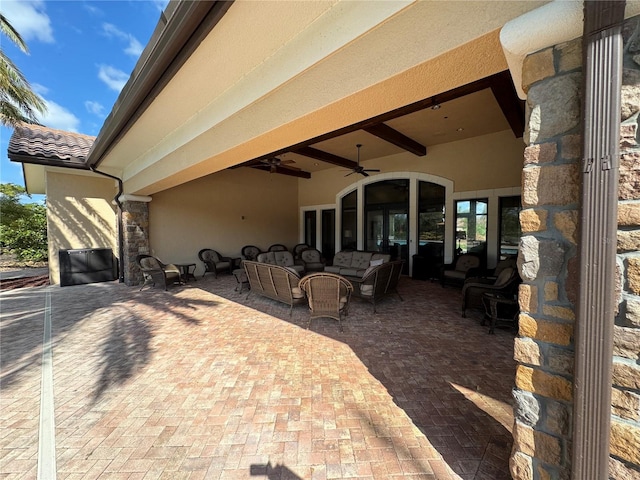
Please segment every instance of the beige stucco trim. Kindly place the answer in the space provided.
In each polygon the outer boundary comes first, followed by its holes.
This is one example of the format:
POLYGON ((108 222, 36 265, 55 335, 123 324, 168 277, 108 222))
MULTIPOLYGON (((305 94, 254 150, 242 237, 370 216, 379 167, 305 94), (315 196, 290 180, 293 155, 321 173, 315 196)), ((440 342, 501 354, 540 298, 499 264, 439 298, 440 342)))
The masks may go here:
MULTIPOLYGON (((556 0, 541 7, 526 13, 519 17, 507 22, 500 32, 500 39, 509 68, 519 97, 525 100, 526 94, 522 87, 522 70, 525 57, 530 54, 548 47, 560 44, 582 36, 583 30, 583 1, 556 0)), ((640 15, 640 0, 627 0, 624 18, 640 15)))
POLYGON ((142 202, 147 203, 152 201, 152 197, 148 196, 144 196, 127 194, 124 194, 119 196, 118 200, 121 202, 131 201, 134 202, 142 202))

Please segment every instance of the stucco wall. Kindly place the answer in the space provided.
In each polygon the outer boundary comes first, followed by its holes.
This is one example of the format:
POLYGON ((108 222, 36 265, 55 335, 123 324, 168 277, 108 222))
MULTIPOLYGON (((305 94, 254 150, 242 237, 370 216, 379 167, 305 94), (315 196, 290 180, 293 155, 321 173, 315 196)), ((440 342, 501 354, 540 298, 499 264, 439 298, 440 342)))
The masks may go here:
POLYGON ((245 168, 233 170, 226 170, 153 195, 152 200, 149 204, 151 253, 166 262, 192 262, 197 264, 197 273, 202 274, 202 264, 197 258, 198 250, 211 247, 224 255, 239 256, 241 248, 249 243, 265 249, 272 244, 281 242, 291 248, 297 243, 298 213, 297 197, 298 183, 296 178, 245 168))
POLYGON ((46 178, 47 208, 48 240, 50 276, 51 283, 58 284, 60 279, 59 273, 58 250, 63 249, 94 248, 111 248, 117 256, 116 213, 112 200, 117 191, 115 181, 95 175, 71 175, 62 173, 48 172, 46 178))
MULTIPOLYGON (((432 146, 427 146, 427 156, 419 157, 409 153, 404 153, 371 160, 362 163, 365 168, 380 168, 384 174, 396 171, 410 171, 431 174, 449 179, 454 182, 454 192, 458 192, 515 187, 521 185, 522 161, 525 145, 522 138, 516 138, 511 130, 501 132, 456 142, 432 146)), ((335 194, 354 182, 354 176, 345 177, 345 168, 336 167, 331 169, 314 172, 310 180, 300 180, 299 197, 300 207, 335 203, 335 194)))

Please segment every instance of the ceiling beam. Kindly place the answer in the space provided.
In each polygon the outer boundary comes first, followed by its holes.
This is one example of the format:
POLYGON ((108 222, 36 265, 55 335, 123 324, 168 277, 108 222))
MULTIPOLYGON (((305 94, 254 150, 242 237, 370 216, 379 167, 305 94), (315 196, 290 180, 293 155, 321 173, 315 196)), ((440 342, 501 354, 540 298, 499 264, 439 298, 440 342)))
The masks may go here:
POLYGON ((311 179, 311 173, 302 170, 294 169, 287 168, 286 166, 278 166, 258 165, 254 165, 250 167, 253 168, 269 172, 292 176, 300 178, 311 179))
POLYGON ((493 76, 491 83, 491 88, 492 92, 512 130, 516 138, 521 138, 524 132, 525 126, 524 120, 525 116, 525 102, 519 98, 512 80, 509 76, 493 76))
MULTIPOLYGON (((294 152, 320 160, 342 166, 347 166, 342 163, 338 164, 330 161, 303 154, 302 150, 314 144, 373 126, 412 113, 489 88, 491 88, 517 137, 521 137, 524 130, 524 125, 521 130, 516 123, 519 117, 524 122, 524 113, 520 116, 518 112, 510 113, 514 107, 514 99, 518 100, 509 71, 504 71, 453 89, 376 116, 303 141, 297 144, 280 149, 235 166, 243 166, 250 162, 280 155, 289 152, 294 152), (513 90, 513 96, 511 101, 500 101, 499 96, 503 97, 499 85, 504 85, 508 81, 509 91, 513 90)), ((524 112, 524 107, 517 107, 524 112)), ((349 161, 343 158, 342 161, 349 161)), ((348 165, 347 168, 354 168, 348 165)))
POLYGON ((305 146, 292 151, 295 153, 324 162, 343 167, 350 169, 356 168, 358 164, 354 161, 326 152, 307 146, 305 146))
POLYGON ((363 130, 373 135, 394 145, 418 156, 425 156, 427 152, 426 147, 389 126, 383 123, 378 124, 363 128, 363 130))

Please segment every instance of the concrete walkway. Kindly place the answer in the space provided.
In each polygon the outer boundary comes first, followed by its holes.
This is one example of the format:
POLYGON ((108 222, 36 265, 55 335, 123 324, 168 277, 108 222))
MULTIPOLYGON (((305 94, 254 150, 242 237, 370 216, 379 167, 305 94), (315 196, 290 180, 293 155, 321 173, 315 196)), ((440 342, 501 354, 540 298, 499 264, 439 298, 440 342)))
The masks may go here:
POLYGON ((61 479, 248 479, 414 478, 425 479, 508 479, 508 458, 511 447, 511 391, 515 372, 512 331, 500 330, 490 337, 475 317, 460 318, 460 292, 432 283, 402 279, 400 289, 405 301, 394 298, 383 300, 374 316, 371 305, 354 299, 342 333, 332 319, 315 319, 309 331, 307 308, 298 305, 290 318, 287 306, 261 297, 236 293, 234 277, 222 275, 217 280, 211 276, 171 290, 130 288, 117 283, 19 289, 0 294, 0 478, 10 479, 56 478, 61 479), (47 338, 47 318, 51 319, 51 333, 47 338))

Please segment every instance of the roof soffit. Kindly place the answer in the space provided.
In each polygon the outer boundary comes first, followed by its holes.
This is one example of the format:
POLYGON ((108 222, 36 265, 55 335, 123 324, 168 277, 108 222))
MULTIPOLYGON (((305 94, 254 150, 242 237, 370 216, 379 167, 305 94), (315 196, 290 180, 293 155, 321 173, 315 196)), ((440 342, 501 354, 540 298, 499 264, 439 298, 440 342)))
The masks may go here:
MULTIPOLYGON (((344 39, 330 51, 324 46, 307 40, 322 32, 321 19, 330 19, 328 12, 237 81, 230 80, 226 90, 222 84, 216 89, 205 88, 212 71, 202 72, 206 78, 198 78, 197 71, 204 57, 213 65, 221 61, 215 47, 220 45, 220 39, 213 45, 208 42, 226 22, 240 21, 234 18, 235 4, 174 79, 109 155, 105 164, 124 169, 125 179, 144 176, 152 169, 156 174, 169 176, 243 144, 280 126, 359 92, 394 75, 415 67, 487 32, 498 28, 508 20, 544 2, 456 2, 455 8, 444 2, 418 2, 389 15, 350 40, 344 39), (315 59, 293 69, 282 67, 293 58, 315 59), (195 141, 200 136, 207 137, 206 148, 201 148, 203 142, 195 141), (194 111, 194 98, 203 106, 194 111), (468 9, 466 15, 459 15, 462 7, 468 9), (176 105, 192 105, 182 110, 176 105), (163 174, 164 164, 171 164, 163 174)), ((247 152, 241 156, 228 157, 205 169, 207 174, 287 145, 263 145, 255 147, 263 150, 239 149, 247 152)), ((371 9, 363 2, 344 2, 351 4, 353 19, 363 17, 358 7, 371 9)), ((450 84, 433 87, 441 91, 457 86, 455 77, 450 84)), ((360 120, 346 114, 344 124, 360 120)), ((133 184, 146 188, 144 179, 137 179, 133 184)), ((150 178, 146 186, 154 183, 166 185, 150 178)), ((233 38, 227 38, 225 45, 233 45, 233 38)), ((218 48, 228 58, 230 51, 218 48)), ((394 98, 384 104, 392 105, 394 98)), ((464 74, 459 79, 468 81, 464 74)), ((402 106, 400 102, 390 108, 402 106)))

